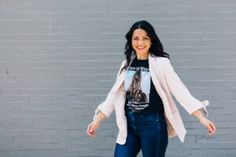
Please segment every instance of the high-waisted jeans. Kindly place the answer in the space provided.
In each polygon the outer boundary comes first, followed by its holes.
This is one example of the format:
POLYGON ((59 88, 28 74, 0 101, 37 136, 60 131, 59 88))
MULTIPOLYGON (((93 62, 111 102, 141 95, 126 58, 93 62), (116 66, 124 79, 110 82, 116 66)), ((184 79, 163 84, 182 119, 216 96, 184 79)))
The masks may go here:
POLYGON ((126 114, 128 125, 128 133, 127 137, 126 142, 123 146, 117 143, 115 148, 114 157, 136 157, 140 150, 142 150, 143 157, 164 157, 168 143, 168 138, 167 127, 165 119, 163 115, 162 114, 148 113, 146 113, 126 112, 126 114))

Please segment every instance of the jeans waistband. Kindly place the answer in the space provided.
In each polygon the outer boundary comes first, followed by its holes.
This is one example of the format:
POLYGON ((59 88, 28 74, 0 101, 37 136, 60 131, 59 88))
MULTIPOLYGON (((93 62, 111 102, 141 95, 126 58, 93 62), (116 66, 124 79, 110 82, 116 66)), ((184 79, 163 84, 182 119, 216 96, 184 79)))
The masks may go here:
POLYGON ((131 125, 133 124, 138 125, 146 125, 144 126, 148 125, 158 122, 164 122, 165 120, 164 115, 161 113, 145 112, 135 112, 129 111, 125 113, 127 118, 128 124, 131 125))

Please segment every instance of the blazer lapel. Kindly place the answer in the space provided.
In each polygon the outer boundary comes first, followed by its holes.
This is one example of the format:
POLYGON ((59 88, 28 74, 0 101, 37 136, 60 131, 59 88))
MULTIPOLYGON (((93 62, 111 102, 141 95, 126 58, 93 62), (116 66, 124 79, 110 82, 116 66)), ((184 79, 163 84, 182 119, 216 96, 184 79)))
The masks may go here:
MULTIPOLYGON (((118 80, 116 82, 114 86, 114 90, 115 92, 118 91, 118 90, 124 81, 127 71, 126 69, 125 71, 122 71, 119 75, 118 73, 119 77, 118 75, 118 80)), ((137 56, 133 56, 130 63, 127 68, 128 69, 135 58, 137 56)))
POLYGON ((150 55, 149 56, 149 68, 152 80, 156 90, 160 96, 163 102, 164 107, 166 116, 167 116, 168 120, 172 121, 173 119, 173 117, 171 113, 171 109, 169 105, 168 106, 168 101, 164 91, 161 86, 159 81, 158 80, 157 75, 161 75, 162 74, 157 74, 156 76, 154 68, 155 69, 157 65, 155 63, 155 58, 150 55))

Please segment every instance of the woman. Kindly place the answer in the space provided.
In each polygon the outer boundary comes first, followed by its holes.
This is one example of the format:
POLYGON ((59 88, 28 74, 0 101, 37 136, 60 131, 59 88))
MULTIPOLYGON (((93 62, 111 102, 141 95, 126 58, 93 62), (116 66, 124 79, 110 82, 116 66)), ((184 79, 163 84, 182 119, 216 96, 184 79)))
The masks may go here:
POLYGON ((163 47, 151 24, 146 21, 139 21, 133 24, 126 36, 127 41, 125 49, 126 60, 122 63, 119 71, 117 75, 116 81, 112 88, 108 94, 106 100, 97 107, 94 119, 88 126, 87 130, 87 134, 92 137, 95 136, 96 131, 102 121, 109 116, 115 109, 116 115, 116 119, 119 130, 114 155, 116 157, 135 157, 141 149, 142 151, 143 157, 164 157, 168 143, 168 137, 173 137, 177 135, 183 143, 186 131, 180 115, 174 101, 172 94, 188 113, 196 117, 202 125, 206 127, 208 130, 209 135, 213 135, 216 130, 214 123, 207 118, 208 113, 205 107, 208 103, 208 101, 201 102, 193 97, 175 72, 170 62, 168 54, 164 52, 163 47), (141 79, 136 79, 140 81, 138 87, 146 97, 145 101, 140 103, 134 98, 130 99, 130 90, 133 85, 132 81, 136 76, 137 72, 139 73, 141 79))

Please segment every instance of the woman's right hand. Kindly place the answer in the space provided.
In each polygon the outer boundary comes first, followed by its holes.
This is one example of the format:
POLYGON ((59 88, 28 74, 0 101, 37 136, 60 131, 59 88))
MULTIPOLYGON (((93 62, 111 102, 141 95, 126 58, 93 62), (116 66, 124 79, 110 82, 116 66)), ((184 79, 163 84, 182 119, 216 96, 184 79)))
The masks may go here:
POLYGON ((87 132, 88 136, 93 137, 97 136, 96 135, 96 131, 98 127, 99 129, 100 124, 101 123, 97 121, 93 121, 88 125, 87 130, 87 132))

